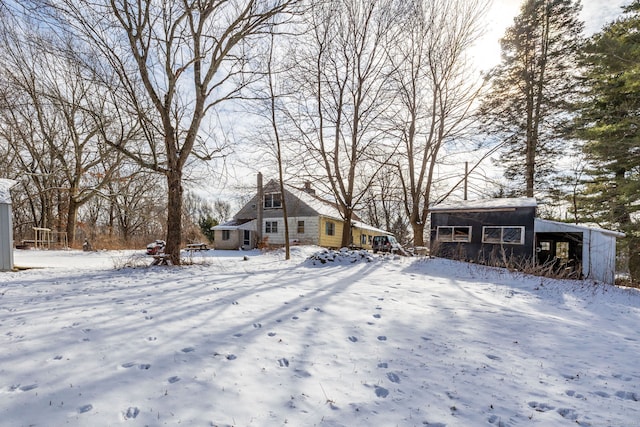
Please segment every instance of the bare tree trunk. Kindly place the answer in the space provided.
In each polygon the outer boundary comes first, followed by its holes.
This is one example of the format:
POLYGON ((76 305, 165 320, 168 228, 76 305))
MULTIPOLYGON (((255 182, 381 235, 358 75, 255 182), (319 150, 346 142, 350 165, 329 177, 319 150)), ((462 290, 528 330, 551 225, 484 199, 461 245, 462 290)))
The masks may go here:
POLYGON ((167 236, 165 252, 169 255, 173 264, 180 265, 180 255, 182 227, 182 212, 183 196, 182 175, 180 170, 171 170, 167 175, 168 196, 167 217, 167 236))

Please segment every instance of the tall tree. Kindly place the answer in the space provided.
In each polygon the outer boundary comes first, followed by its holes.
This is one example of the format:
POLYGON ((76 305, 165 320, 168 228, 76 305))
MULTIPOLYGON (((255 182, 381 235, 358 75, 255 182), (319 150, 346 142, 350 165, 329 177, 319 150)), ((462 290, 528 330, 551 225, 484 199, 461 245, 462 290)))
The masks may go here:
POLYGON ((174 264, 179 264, 182 227, 183 180, 185 168, 194 157, 211 158, 211 151, 199 155, 197 146, 204 140, 200 130, 207 115, 222 102, 239 97, 239 91, 248 83, 246 69, 248 42, 258 36, 272 24, 274 16, 288 12, 299 0, 240 0, 236 1, 218 0, 187 1, 179 0, 99 0, 63 0, 48 3, 96 52, 96 56, 101 57, 100 65, 116 76, 113 88, 120 103, 124 104, 130 113, 137 116, 146 134, 147 151, 143 153, 136 147, 125 145, 119 138, 110 142, 142 166, 163 174, 167 180, 168 199, 166 251, 174 264))
POLYGON ((306 172, 320 186, 319 191, 334 197, 343 219, 341 246, 351 245, 351 222, 354 211, 361 203, 378 169, 385 163, 389 156, 384 144, 383 114, 390 105, 394 95, 389 89, 388 80, 390 69, 383 45, 391 39, 390 33, 393 29, 392 0, 331 0, 311 2, 305 35, 299 39, 294 55, 296 60, 295 75, 291 76, 291 85, 298 85, 291 91, 297 95, 295 111, 291 114, 302 136, 301 156, 306 162, 306 172))
POLYGON ((640 0, 636 0, 624 8, 624 15, 593 36, 586 45, 583 60, 586 72, 587 97, 580 110, 580 125, 579 136, 587 141, 583 148, 591 167, 589 171, 590 178, 586 184, 585 197, 581 198, 582 216, 606 226, 620 229, 626 233, 629 252, 629 268, 632 280, 640 281, 640 224, 637 219, 637 213, 640 209, 640 0))
POLYGON ((536 191, 547 186, 546 179, 555 172, 555 161, 562 152, 569 133, 570 103, 574 98, 577 73, 575 62, 582 40, 583 23, 579 19, 581 4, 579 0, 526 0, 512 26, 507 29, 504 37, 501 41, 502 61, 490 74, 492 86, 481 108, 487 130, 505 143, 505 149, 500 157, 500 164, 505 167, 505 176, 519 186, 517 193, 533 197, 536 191))
POLYGON ((467 53, 480 34, 480 19, 488 5, 486 0, 422 0, 399 4, 397 24, 402 28, 398 38, 388 46, 393 72, 391 76, 392 85, 398 96, 391 111, 392 133, 400 142, 395 164, 400 183, 405 214, 411 225, 416 246, 424 246, 424 230, 430 206, 437 168, 446 144, 454 141, 462 135, 469 122, 471 106, 476 99, 480 86, 470 79, 472 72, 467 65, 467 53))

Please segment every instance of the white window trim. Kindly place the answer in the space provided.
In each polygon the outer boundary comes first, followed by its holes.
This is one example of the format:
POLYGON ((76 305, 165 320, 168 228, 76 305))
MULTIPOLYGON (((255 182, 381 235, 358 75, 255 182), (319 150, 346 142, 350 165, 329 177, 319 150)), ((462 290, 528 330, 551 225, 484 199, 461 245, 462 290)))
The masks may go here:
POLYGON ((482 233, 482 243, 493 244, 503 244, 520 245, 524 245, 525 235, 525 226, 483 226, 482 233), (520 241, 514 242, 504 242, 504 230, 513 228, 520 229, 520 241), (485 238, 485 230, 489 228, 490 229, 500 229, 500 241, 487 241, 485 238))
POLYGON ((436 240, 440 242, 456 242, 454 243, 463 242, 470 242, 472 234, 472 226, 438 226, 437 229, 436 240), (459 229, 464 228, 468 230, 467 239, 455 239, 455 229, 459 229), (440 229, 451 229, 451 239, 445 239, 441 238, 440 229))
POLYGON ((277 234, 278 232, 278 221, 265 221, 265 234, 277 234), (274 231, 273 227, 274 229, 273 225, 275 225, 275 231, 274 231))
POLYGON ((263 205, 264 209, 278 209, 282 208, 282 197, 280 192, 272 192, 270 193, 265 193, 263 199, 263 205), (275 200, 274 196, 278 196, 278 200, 279 204, 275 207, 275 200), (269 202, 269 204, 267 204, 267 199, 269 202))
POLYGON ((325 224, 325 235, 330 236, 335 236, 336 230, 335 232, 336 227, 334 222, 332 221, 326 221, 325 224), (331 234, 330 232, 331 230, 331 234))

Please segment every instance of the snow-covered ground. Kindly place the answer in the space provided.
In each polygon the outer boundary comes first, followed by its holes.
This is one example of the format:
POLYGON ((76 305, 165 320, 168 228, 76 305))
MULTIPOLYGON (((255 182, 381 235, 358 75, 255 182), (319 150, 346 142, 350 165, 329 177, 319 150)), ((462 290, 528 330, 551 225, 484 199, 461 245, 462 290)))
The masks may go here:
POLYGON ((15 251, 16 266, 44 267, 0 275, 0 426, 175 426, 547 426, 640 426, 640 292, 578 281, 556 281, 440 259, 410 258, 353 253, 345 257, 333 254, 308 259, 318 248, 294 247, 291 261, 285 261, 282 252, 209 251, 198 254, 189 267, 121 267, 141 263, 132 252, 15 251))

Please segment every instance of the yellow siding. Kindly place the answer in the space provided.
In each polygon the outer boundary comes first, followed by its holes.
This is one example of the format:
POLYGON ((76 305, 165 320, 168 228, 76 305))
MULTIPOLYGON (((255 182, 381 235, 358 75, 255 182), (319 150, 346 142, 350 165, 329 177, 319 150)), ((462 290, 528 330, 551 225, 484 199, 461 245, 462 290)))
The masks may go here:
POLYGON ((324 247, 333 248, 341 248, 343 222, 330 218, 320 217, 319 241, 319 245, 324 247), (328 222, 334 223, 334 235, 327 235, 326 231, 328 222))
MULTIPOLYGON (((319 241, 319 245, 324 247, 335 248, 341 248, 342 239, 343 221, 322 217, 320 218, 319 241), (331 221, 334 225, 334 235, 327 235, 326 232, 327 228, 326 223, 331 221)), ((387 233, 372 230, 364 229, 357 227, 352 227, 352 245, 356 247, 361 247, 365 249, 371 249, 371 240, 373 236, 380 235, 386 235, 387 233), (361 244, 361 237, 363 234, 367 236, 367 240, 366 244, 361 244)))
POLYGON ((371 241, 374 236, 385 235, 387 234, 382 232, 366 229, 362 229, 358 227, 354 227, 352 232, 353 236, 353 246, 357 247, 361 247, 364 249, 372 249, 371 241), (362 243, 362 237, 364 234, 366 237, 366 243, 362 243))

